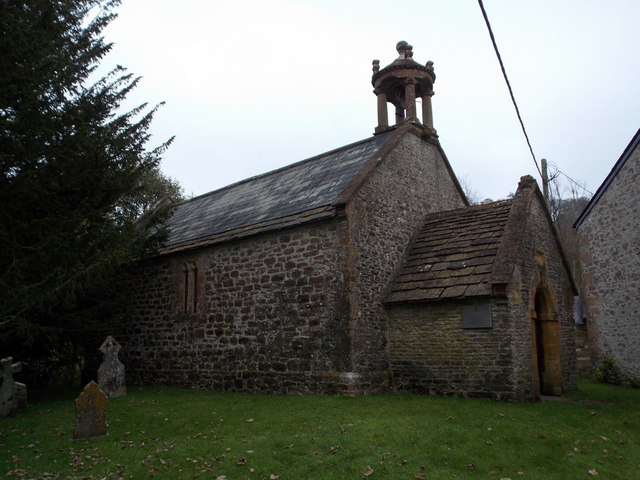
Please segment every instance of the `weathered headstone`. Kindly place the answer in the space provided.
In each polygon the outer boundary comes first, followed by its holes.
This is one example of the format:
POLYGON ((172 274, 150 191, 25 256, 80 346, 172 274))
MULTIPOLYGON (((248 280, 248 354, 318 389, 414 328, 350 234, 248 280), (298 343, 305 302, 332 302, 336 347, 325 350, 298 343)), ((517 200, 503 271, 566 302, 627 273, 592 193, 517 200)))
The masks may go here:
POLYGON ((94 381, 90 381, 86 386, 75 401, 76 413, 76 421, 73 433, 73 439, 79 439, 104 435, 107 433, 106 414, 106 410, 107 398, 94 381))
POLYGON ((12 357, 8 357, 0 360, 0 416, 7 416, 25 407, 27 402, 27 392, 25 383, 16 382, 13 378, 13 374, 21 371, 21 363, 13 363, 12 357))
POLYGON ((118 353, 122 347, 109 335, 101 345, 99 349, 104 355, 103 361, 98 370, 98 383, 101 389, 107 397, 112 398, 118 397, 126 395, 125 372, 125 368, 118 358, 118 353))

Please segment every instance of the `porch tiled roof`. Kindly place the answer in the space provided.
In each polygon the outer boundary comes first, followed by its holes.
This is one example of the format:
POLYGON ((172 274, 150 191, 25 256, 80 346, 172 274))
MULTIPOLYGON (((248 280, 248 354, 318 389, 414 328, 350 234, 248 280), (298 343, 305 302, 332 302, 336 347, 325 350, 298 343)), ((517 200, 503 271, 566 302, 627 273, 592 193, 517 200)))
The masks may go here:
POLYGON ((488 295, 492 293, 491 277, 500 243, 504 235, 512 204, 511 200, 497 202, 455 210, 436 213, 428 216, 392 286, 385 302, 390 303, 409 301, 427 301, 451 298, 488 295))

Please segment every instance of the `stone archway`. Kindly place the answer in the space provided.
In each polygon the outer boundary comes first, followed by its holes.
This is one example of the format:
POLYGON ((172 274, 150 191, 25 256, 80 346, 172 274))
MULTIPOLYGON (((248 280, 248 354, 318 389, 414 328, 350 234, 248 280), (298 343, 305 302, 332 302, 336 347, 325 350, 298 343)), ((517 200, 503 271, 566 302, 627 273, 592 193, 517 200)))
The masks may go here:
POLYGON ((532 354, 534 388, 536 395, 560 395, 562 391, 560 325, 557 317, 553 299, 549 290, 540 283, 532 294, 531 317, 532 354))

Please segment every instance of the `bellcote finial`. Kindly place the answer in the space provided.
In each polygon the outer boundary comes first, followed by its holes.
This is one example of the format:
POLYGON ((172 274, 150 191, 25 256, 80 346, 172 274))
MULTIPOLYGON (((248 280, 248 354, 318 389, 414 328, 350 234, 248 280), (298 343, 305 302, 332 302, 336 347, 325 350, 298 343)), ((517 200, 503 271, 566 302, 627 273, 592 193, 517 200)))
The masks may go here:
POLYGON ((399 41, 396 46, 396 50, 398 51, 399 55, 398 59, 411 59, 413 56, 412 46, 405 41, 399 41))

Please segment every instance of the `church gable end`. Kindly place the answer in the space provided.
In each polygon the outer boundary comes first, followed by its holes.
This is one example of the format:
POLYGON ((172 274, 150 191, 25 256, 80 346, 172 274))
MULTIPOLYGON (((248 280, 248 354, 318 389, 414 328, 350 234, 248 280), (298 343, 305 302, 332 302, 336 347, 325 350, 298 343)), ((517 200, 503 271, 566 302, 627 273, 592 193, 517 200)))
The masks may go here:
POLYGON ((535 399, 541 394, 556 394, 575 387, 575 362, 572 315, 572 299, 575 291, 541 196, 532 177, 523 177, 515 197, 510 200, 429 215, 386 297, 389 317, 389 352, 394 388, 421 392, 490 397, 513 400, 535 399), (544 306, 538 301, 545 298, 544 306))
POLYGON ((354 341, 353 362, 355 370, 378 372, 388 369, 388 359, 386 355, 386 314, 382 303, 393 274, 403 262, 408 246, 426 215, 432 212, 444 209, 448 210, 464 206, 466 201, 451 176, 445 160, 437 146, 423 139, 409 125, 397 128, 402 134, 394 148, 387 153, 361 187, 353 196, 346 209, 350 237, 353 243, 350 276, 353 294, 352 305, 352 330, 357 337, 354 341))

